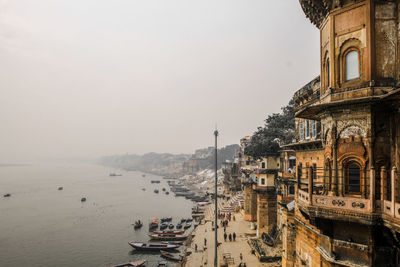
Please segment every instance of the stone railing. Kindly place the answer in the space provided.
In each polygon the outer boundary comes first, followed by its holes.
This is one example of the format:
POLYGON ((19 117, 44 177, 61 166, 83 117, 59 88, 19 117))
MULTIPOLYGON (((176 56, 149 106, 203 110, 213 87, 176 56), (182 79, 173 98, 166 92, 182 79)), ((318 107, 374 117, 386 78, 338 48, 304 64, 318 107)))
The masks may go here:
POLYGON ((313 206, 329 208, 333 208, 347 210, 356 211, 360 212, 361 211, 372 211, 372 210, 369 199, 365 199, 352 197, 327 196, 320 195, 313 195, 312 198, 312 204, 313 206))
POLYGON ((311 203, 309 201, 309 196, 308 192, 304 191, 299 189, 298 192, 298 199, 302 201, 307 204, 311 203))

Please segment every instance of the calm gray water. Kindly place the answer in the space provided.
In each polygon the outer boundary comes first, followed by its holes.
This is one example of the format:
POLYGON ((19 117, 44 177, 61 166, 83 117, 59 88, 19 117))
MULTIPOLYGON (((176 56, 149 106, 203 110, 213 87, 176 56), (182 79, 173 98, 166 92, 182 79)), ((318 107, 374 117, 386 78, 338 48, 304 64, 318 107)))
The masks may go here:
POLYGON ((164 187, 168 189, 165 179, 147 173, 145 179, 140 172, 121 172, 124 176, 109 177, 110 169, 102 166, 85 164, 53 164, 35 164, 24 166, 0 166, 0 267, 27 266, 33 267, 52 266, 62 267, 81 266, 107 266, 132 260, 147 259, 150 263, 146 266, 154 266, 161 259, 157 253, 141 253, 134 250, 126 243, 130 241, 148 241, 148 231, 146 223, 142 229, 135 231, 131 224, 134 219, 140 219, 147 223, 151 217, 173 216, 175 222, 183 217, 190 218, 192 202, 183 198, 176 198, 174 194, 166 195, 160 190, 164 187), (162 184, 151 184, 150 179, 159 179, 162 184), (12 193, 11 198, 3 198, 4 193, 12 193), (80 199, 87 196, 87 202, 81 204, 80 199), (156 187, 161 191, 158 195, 153 192, 156 187), (63 186, 65 190, 57 191, 58 186, 63 186))

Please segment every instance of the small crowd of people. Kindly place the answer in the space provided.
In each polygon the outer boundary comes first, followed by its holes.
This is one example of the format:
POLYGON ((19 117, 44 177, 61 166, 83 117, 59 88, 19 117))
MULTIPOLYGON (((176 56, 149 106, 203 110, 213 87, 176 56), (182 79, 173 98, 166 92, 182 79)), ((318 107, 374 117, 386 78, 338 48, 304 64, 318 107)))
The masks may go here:
POLYGON ((236 234, 234 231, 232 235, 232 233, 228 233, 230 234, 228 235, 225 230, 224 235, 224 240, 226 243, 227 239, 228 238, 230 242, 232 241, 236 241, 236 234))

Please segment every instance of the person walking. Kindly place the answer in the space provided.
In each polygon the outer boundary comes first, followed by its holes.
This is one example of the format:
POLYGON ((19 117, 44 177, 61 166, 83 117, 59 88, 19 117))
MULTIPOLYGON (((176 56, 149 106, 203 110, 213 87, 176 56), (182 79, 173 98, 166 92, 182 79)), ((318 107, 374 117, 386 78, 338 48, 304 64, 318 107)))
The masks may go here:
POLYGON ((206 248, 207 244, 207 240, 208 239, 204 238, 204 245, 206 248))
POLYGON ((225 231, 224 236, 224 241, 226 242, 227 237, 227 233, 225 231))
POLYGON ((236 233, 234 231, 233 236, 233 241, 237 240, 236 239, 236 233))
POLYGON ((241 252, 240 254, 240 259, 241 263, 243 259, 243 256, 241 252))
POLYGON ((195 246, 195 252, 197 252, 198 247, 196 243, 195 246))
POLYGON ((229 241, 232 241, 232 235, 233 234, 229 233, 229 241))

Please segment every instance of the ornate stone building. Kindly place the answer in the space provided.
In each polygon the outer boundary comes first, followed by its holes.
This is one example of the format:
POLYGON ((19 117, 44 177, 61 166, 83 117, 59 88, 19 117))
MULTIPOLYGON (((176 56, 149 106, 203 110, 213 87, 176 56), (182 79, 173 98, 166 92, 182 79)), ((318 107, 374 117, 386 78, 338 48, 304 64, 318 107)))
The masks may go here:
POLYGON ((321 75, 295 93, 297 142, 286 148, 296 150, 297 184, 295 195, 296 205, 295 212, 296 242, 290 255, 295 255, 294 264, 298 266, 400 266, 400 208, 399 175, 397 171, 400 166, 400 73, 400 30, 399 26, 400 1, 379 0, 299 0, 306 16, 320 29, 320 43, 321 75))

